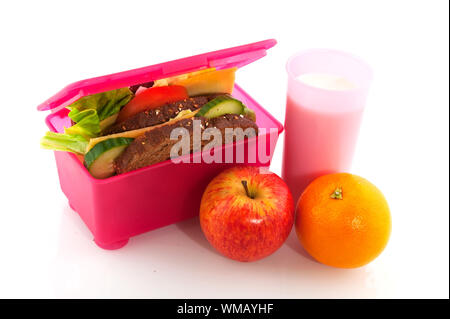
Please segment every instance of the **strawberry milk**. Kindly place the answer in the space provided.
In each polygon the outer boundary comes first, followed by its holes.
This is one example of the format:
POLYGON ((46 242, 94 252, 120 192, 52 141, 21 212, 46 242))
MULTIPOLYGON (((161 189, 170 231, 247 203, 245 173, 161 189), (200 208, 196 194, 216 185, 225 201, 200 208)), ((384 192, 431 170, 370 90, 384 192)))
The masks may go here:
POLYGON ((350 170, 369 85, 372 77, 370 68, 360 60, 345 53, 337 51, 319 49, 304 52, 294 56, 288 61, 287 70, 289 75, 287 96, 282 176, 288 185, 296 202, 309 183, 315 178, 328 173, 349 171, 350 170))

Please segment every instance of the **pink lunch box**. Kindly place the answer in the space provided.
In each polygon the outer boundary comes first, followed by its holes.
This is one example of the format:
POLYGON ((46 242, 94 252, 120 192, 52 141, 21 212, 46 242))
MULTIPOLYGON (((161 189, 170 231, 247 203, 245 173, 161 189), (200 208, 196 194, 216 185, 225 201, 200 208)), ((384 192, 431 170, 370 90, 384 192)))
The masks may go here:
MULTIPOLYGON (((102 180, 93 178, 76 155, 66 152, 54 151, 61 188, 68 199, 70 207, 79 214, 93 235, 95 243, 100 247, 106 249, 117 249, 126 245, 130 237, 196 216, 198 212, 202 194, 210 180, 224 169, 237 165, 246 165, 269 166, 278 135, 283 131, 283 126, 240 87, 235 85, 232 95, 255 111, 260 132, 257 137, 221 147, 223 158, 230 147, 234 150, 233 160, 226 163, 205 163, 200 152, 189 155, 190 163, 175 163, 170 160, 102 180), (266 151, 265 156, 248 159, 249 152, 257 153, 263 146, 266 151), (244 144, 245 153, 243 158, 236 158, 236 148, 244 144)), ((277 42, 272 39, 181 59, 141 68, 80 81, 69 85, 39 106, 37 110, 52 110, 51 114, 46 117, 46 124, 52 132, 63 132, 65 127, 72 126, 65 107, 83 96, 134 85, 211 67, 218 69, 244 66, 266 55, 266 50, 274 46, 277 42)))

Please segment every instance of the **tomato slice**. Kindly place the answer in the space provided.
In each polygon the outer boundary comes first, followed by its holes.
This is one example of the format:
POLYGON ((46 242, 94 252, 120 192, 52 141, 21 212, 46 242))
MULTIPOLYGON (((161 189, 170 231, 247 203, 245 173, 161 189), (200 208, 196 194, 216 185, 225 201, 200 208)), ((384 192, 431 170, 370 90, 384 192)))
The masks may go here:
POLYGON ((152 87, 135 96, 129 103, 125 105, 119 113, 116 123, 119 123, 125 120, 138 113, 151 109, 157 108, 165 104, 183 100, 189 97, 186 88, 182 86, 176 85, 171 86, 152 87))

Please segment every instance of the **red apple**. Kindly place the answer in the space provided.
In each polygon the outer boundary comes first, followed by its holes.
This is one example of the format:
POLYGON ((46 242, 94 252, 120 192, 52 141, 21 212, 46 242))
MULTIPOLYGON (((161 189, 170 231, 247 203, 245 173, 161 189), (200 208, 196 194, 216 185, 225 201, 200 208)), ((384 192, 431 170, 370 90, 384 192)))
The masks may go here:
POLYGON ((284 243, 292 228, 294 220, 294 209, 292 196, 287 186, 282 179, 275 174, 267 171, 262 173, 258 167, 246 166, 239 166, 224 171, 212 180, 207 187, 202 197, 200 209, 200 219, 201 227, 208 241, 222 254, 232 259, 240 261, 254 261, 265 257, 273 253, 284 243))

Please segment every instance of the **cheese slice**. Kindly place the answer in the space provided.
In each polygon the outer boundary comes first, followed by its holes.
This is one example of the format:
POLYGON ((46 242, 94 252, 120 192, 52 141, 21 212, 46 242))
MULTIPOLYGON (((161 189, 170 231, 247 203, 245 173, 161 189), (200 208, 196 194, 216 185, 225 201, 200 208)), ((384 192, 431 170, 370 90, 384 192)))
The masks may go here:
POLYGON ((167 78, 161 79, 154 81, 153 87, 166 86, 171 85, 176 81, 181 80, 185 80, 191 77, 195 76, 199 74, 215 71, 214 67, 210 68, 209 68, 192 72, 179 75, 167 78))

